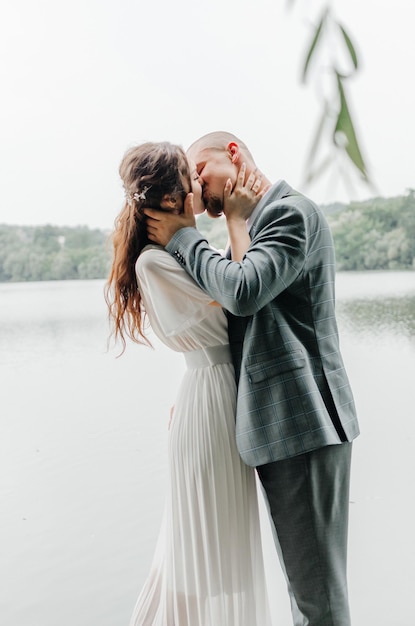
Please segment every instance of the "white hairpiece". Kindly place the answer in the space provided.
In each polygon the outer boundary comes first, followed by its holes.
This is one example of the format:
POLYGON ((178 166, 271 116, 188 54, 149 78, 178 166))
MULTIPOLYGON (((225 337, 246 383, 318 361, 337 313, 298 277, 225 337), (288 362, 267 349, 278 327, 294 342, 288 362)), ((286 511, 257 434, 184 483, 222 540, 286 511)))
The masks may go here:
POLYGON ((126 190, 126 196, 127 202, 131 207, 133 200, 137 201, 146 200, 146 195, 147 191, 152 187, 150 186, 144 186, 144 188, 140 191, 139 189, 136 193, 135 191, 132 195, 129 191, 126 190))

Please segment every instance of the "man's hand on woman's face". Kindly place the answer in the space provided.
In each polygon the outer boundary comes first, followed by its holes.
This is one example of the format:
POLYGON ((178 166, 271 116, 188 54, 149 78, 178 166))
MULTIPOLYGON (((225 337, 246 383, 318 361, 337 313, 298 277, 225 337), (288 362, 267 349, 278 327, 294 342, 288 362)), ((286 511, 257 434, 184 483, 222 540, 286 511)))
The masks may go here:
POLYGON ((176 232, 182 228, 189 227, 195 227, 196 223, 193 211, 193 193, 188 193, 184 201, 183 213, 177 214, 161 209, 154 209, 144 208, 144 212, 147 217, 147 235, 150 240, 160 245, 165 246, 170 240, 176 232))

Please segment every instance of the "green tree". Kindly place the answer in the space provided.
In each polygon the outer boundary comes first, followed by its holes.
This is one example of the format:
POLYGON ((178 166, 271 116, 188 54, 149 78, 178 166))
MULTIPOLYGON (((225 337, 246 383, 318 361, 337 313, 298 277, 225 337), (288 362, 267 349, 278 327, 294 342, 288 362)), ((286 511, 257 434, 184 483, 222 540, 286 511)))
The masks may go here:
POLYGON ((335 244, 338 270, 385 269, 413 269, 415 256, 415 197, 410 194, 407 196, 387 199, 383 198, 377 198, 361 203, 352 203, 339 213, 327 216, 332 231, 335 244))
MULTIPOLYGON (((305 183, 310 183, 339 161, 336 157, 340 156, 340 163, 346 161, 366 184, 373 186, 361 147, 361 141, 356 131, 349 101, 349 89, 350 81, 359 69, 360 63, 353 38, 344 25, 336 16, 329 2, 325 2, 321 8, 317 17, 310 24, 310 39, 306 49, 302 70, 302 80, 304 84, 314 80, 317 95, 320 106, 320 115, 306 161, 305 183), (325 80, 325 89, 321 88, 322 76, 325 80)), ((288 0, 289 7, 299 4, 299 0, 288 0)), ((338 171, 343 176, 343 168, 338 171)))
POLYGON ((34 227, 23 227, 0 225, 0 281, 23 281, 56 280, 87 278, 103 278, 108 274, 112 253, 108 250, 106 233, 97 229, 91 230, 86 227, 61 227, 49 225, 34 227))

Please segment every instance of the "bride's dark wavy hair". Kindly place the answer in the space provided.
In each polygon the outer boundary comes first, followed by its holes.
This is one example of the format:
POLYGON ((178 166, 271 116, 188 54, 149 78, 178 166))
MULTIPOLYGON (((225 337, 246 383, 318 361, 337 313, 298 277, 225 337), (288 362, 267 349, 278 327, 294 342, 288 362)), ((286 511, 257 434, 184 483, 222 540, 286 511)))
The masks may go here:
POLYGON ((120 340, 122 344, 122 355, 126 346, 126 336, 136 343, 149 344, 144 331, 145 313, 143 309, 141 295, 138 288, 135 266, 138 257, 145 246, 150 242, 147 236, 146 217, 143 211, 143 207, 158 208, 165 194, 175 197, 180 195, 184 198, 186 191, 191 189, 191 182, 189 166, 184 150, 179 146, 166 142, 154 143, 148 142, 129 149, 124 156, 119 168, 119 173, 123 182, 126 198, 123 208, 115 220, 114 229, 111 237, 113 248, 113 261, 108 280, 105 287, 105 299, 108 306, 110 322, 112 327, 111 336, 115 341, 120 340))

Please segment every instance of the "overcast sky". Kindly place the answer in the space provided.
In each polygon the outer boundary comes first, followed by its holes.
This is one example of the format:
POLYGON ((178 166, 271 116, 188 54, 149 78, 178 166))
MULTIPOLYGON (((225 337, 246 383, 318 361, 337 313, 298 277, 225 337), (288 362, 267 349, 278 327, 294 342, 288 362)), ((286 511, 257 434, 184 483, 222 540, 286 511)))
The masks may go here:
POLYGON ((415 93, 414 86, 415 46, 414 40, 415 4, 409 0, 370 2, 366 0, 334 0, 330 3, 338 19, 348 28, 359 52, 362 67, 348 89, 364 153, 377 188, 374 192, 352 177, 353 185, 346 186, 334 171, 306 189, 303 185, 305 159, 317 121, 319 99, 314 83, 304 87, 300 81, 300 68, 310 34, 310 20, 315 20, 325 3, 314 0, 296 0, 296 10, 287 11, 287 0, 204 0, 70 0, 2 0, 0 11, 1 106, 0 169, 0 223, 78 225, 110 229, 122 203, 122 190, 117 168, 125 150, 136 142, 168 140, 186 147, 200 135, 215 130, 231 130, 249 145, 260 168, 271 180, 282 178, 320 203, 405 194, 407 187, 415 187, 415 93))

